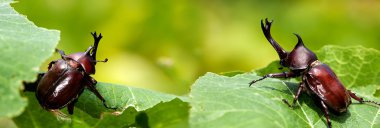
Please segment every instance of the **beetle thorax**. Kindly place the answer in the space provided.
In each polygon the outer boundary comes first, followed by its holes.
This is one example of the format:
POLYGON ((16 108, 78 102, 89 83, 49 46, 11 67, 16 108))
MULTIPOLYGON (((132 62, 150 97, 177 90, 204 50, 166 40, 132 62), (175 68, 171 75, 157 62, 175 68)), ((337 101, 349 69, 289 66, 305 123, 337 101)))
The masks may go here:
POLYGON ((318 60, 315 61, 310 64, 310 67, 315 67, 313 66, 321 65, 323 63, 318 60))
POLYGON ((82 52, 77 52, 79 53, 70 54, 68 57, 74 60, 80 64, 83 68, 86 73, 89 74, 94 74, 95 72, 95 67, 96 61, 89 55, 82 52))
POLYGON ((312 63, 317 60, 317 56, 310 50, 304 46, 305 45, 301 42, 299 42, 293 50, 289 53, 287 58, 286 59, 288 65, 291 70, 303 70, 307 69, 308 65, 309 65, 312 63))
POLYGON ((68 60, 66 61, 69 66, 70 64, 70 67, 75 68, 81 68, 82 67, 81 64, 74 60, 68 60))

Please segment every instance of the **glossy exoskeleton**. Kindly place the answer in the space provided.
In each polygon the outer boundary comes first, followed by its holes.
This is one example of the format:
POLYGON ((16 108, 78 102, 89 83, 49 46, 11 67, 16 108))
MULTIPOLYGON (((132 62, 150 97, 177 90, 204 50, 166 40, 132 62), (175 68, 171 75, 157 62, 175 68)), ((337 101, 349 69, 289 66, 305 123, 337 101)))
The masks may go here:
POLYGON ((56 60, 49 63, 48 70, 46 73, 40 75, 38 85, 36 91, 36 96, 38 100, 40 105, 45 109, 50 111, 57 115, 66 116, 58 110, 66 106, 67 106, 69 114, 73 114, 74 106, 85 87, 89 89, 103 102, 104 106, 108 108, 105 104, 105 100, 95 87, 97 81, 89 75, 95 74, 95 66, 97 62, 107 62, 107 58, 103 61, 96 61, 96 54, 99 42, 102 37, 102 34, 97 35, 95 31, 94 33, 91 33, 94 39, 94 46, 90 46, 85 52, 80 52, 68 55, 66 55, 62 50, 57 50, 60 54, 62 59, 56 60))
POLYGON ((296 104, 301 92, 305 92, 310 95, 313 99, 321 108, 327 121, 327 126, 331 128, 331 122, 329 116, 329 110, 335 113, 341 113, 346 112, 348 107, 351 103, 351 98, 355 99, 361 103, 368 102, 380 105, 379 103, 372 101, 364 100, 345 88, 331 68, 327 65, 319 61, 316 55, 312 51, 305 47, 301 38, 298 34, 295 34, 298 39, 298 42, 293 50, 290 52, 285 51, 272 37, 270 33, 272 22, 265 19, 265 24, 261 20, 261 26, 264 34, 267 39, 279 55, 280 63, 283 67, 287 67, 291 70, 288 72, 278 73, 274 73, 268 74, 257 80, 253 80, 253 81, 249 83, 249 86, 268 77, 273 78, 288 78, 297 77, 301 76, 301 82, 294 97, 292 105, 287 100, 283 100, 289 107, 293 108, 296 104))

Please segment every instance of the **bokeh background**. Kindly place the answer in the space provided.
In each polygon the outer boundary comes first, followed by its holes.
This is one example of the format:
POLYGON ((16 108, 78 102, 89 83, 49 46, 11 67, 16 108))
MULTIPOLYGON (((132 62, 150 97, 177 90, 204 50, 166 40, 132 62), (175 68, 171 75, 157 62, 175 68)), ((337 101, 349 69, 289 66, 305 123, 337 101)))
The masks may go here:
MULTIPOLYGON (((296 37, 291 33, 297 33, 301 35, 306 45, 313 50, 317 50, 326 44, 343 45, 362 45, 380 50, 380 2, 375 0, 343 0, 333 1, 323 0, 309 1, 293 0, 287 1, 275 0, 190 0, 60 0, 20 0, 12 5, 17 11, 25 15, 38 26, 61 31, 61 38, 58 47, 68 53, 83 51, 93 42, 90 32, 94 31, 101 32, 104 36, 98 50, 98 59, 108 58, 110 62, 97 64, 97 72, 94 77, 99 81, 132 86, 180 95, 184 95, 189 92, 191 84, 200 76, 208 72, 213 72, 217 73, 233 71, 242 71, 246 72, 263 67, 278 58, 275 52, 266 40, 261 31, 260 20, 264 18, 273 19, 272 34, 277 41, 287 50, 291 50, 296 43, 296 37)), ((46 70, 49 61, 60 57, 56 54, 42 66, 40 70, 46 70)))

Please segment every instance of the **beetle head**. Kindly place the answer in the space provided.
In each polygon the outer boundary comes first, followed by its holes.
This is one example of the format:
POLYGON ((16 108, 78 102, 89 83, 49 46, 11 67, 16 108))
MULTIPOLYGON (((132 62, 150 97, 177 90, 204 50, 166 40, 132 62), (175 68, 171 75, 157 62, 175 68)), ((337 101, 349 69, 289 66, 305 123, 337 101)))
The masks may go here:
POLYGON ((103 60, 105 61, 97 61, 96 58, 96 54, 98 45, 102 36, 100 33, 98 37, 95 31, 94 33, 91 33, 94 39, 94 46, 90 46, 85 52, 80 52, 68 55, 70 56, 67 56, 74 60, 81 64, 81 65, 86 73, 89 74, 95 74, 95 66, 97 62, 106 62, 109 60, 107 59, 103 60))
POLYGON ((309 65, 317 59, 316 55, 310 50, 304 46, 303 42, 301 38, 298 34, 294 34, 298 37, 298 42, 294 49, 290 52, 291 53, 285 51, 272 37, 270 33, 270 28, 273 21, 269 21, 265 18, 265 25, 262 19, 261 24, 261 26, 264 34, 267 39, 276 51, 278 54, 280 59, 280 63, 282 66, 290 68, 293 71, 300 71, 305 70, 308 66, 309 65))

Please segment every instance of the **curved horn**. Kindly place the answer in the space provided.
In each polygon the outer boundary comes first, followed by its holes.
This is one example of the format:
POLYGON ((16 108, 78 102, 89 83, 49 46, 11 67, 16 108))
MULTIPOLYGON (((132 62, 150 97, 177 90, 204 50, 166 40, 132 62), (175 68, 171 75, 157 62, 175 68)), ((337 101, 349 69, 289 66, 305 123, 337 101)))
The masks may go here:
POLYGON ((304 46, 302 39, 298 34, 294 33, 293 34, 297 37, 298 41, 296 47, 300 46, 304 46))
POLYGON ((276 51, 278 54, 280 59, 285 59, 287 56, 287 52, 273 39, 270 33, 270 31, 271 25, 273 21, 268 21, 267 17, 265 20, 265 25, 262 19, 261 22, 261 27, 264 34, 266 38, 270 43, 276 51))

